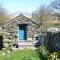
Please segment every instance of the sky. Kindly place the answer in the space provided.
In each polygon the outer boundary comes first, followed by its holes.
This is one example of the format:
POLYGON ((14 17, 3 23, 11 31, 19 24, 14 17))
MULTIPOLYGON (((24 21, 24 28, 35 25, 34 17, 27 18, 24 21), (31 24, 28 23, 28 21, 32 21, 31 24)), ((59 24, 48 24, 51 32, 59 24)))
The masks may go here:
POLYGON ((0 0, 0 2, 3 6, 5 8, 10 12, 8 13, 13 13, 17 11, 21 11, 31 13, 36 10, 39 6, 44 5, 49 5, 51 1, 52 2, 54 0, 0 0))

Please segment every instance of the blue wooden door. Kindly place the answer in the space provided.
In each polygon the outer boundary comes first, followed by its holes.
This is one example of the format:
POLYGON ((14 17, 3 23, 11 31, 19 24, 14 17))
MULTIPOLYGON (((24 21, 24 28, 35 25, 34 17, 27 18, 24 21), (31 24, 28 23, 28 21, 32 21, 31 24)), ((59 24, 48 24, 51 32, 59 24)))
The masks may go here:
POLYGON ((19 28, 19 40, 21 41, 25 41, 27 38, 27 29, 25 25, 20 25, 19 28))
POLYGON ((24 30, 22 29, 23 30, 19 30, 19 40, 24 40, 24 30))

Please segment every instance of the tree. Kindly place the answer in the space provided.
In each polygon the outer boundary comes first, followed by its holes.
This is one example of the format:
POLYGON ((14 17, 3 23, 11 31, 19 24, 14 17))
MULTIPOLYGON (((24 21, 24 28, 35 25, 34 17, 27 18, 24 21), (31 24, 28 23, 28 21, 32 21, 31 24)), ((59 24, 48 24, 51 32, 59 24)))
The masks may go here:
POLYGON ((60 0, 54 0, 51 4, 50 6, 54 9, 56 9, 60 11, 60 0))
POLYGON ((5 8, 4 9, 0 3, 0 26, 2 26, 9 18, 8 13, 7 15, 7 10, 5 8))
POLYGON ((60 19, 60 0, 55 0, 50 4, 50 8, 54 11, 54 15, 59 18, 57 19, 60 20, 59 17, 60 19))
POLYGON ((49 24, 50 26, 52 22, 51 22, 53 19, 53 15, 52 17, 51 10, 48 8, 50 7, 42 6, 34 12, 32 13, 33 21, 37 23, 39 26, 39 31, 41 34, 44 30, 45 32, 46 27, 47 29, 49 24))
POLYGON ((58 26, 60 25, 60 0, 54 0, 50 5, 51 8, 54 12, 53 16, 54 14, 55 17, 55 21, 56 19, 55 25, 58 26))
POLYGON ((38 29, 37 29, 39 37, 40 42, 41 40, 41 45, 44 45, 45 40, 44 42, 45 33, 48 27, 49 27, 53 25, 53 18, 52 13, 50 8, 45 6, 42 6, 34 12, 32 14, 33 19, 32 20, 39 25, 38 29))

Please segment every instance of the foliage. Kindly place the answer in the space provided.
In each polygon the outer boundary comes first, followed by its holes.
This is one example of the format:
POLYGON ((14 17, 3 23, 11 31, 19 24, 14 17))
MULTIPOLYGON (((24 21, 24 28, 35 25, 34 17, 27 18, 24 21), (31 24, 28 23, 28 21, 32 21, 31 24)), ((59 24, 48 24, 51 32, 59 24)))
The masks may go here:
POLYGON ((41 47, 37 48, 37 51, 36 49, 38 56, 39 54, 40 59, 43 60, 55 60, 58 59, 56 60, 60 59, 60 52, 57 52, 57 51, 50 53, 52 52, 48 52, 50 51, 44 46, 39 46, 41 47))
POLYGON ((41 47, 37 48, 37 50, 36 50, 41 60, 45 60, 43 59, 48 60, 48 56, 49 52, 48 51, 44 46, 39 46, 41 47))

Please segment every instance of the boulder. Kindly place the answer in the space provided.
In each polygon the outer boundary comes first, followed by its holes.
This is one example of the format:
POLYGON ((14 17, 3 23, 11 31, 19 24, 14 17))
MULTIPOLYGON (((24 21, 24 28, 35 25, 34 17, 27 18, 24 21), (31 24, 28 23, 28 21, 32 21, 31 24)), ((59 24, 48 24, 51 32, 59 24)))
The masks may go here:
POLYGON ((11 43, 11 40, 7 39, 4 39, 3 42, 7 43, 5 42, 10 43, 11 43))
POLYGON ((3 44, 5 48, 9 47, 8 43, 3 43, 3 44))

